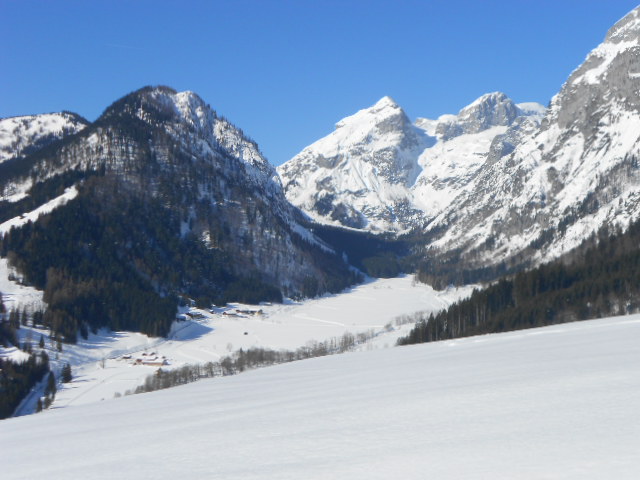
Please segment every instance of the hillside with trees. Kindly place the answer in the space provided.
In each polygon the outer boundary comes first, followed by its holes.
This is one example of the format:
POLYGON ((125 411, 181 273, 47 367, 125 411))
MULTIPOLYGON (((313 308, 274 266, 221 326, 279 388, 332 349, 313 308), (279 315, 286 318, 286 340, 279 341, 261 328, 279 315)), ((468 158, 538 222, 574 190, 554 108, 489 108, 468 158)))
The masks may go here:
POLYGON ((446 310, 419 321, 409 335, 397 341, 401 345, 412 344, 514 330, 637 312, 640 308, 640 222, 635 222, 623 233, 601 229, 599 233, 584 241, 580 247, 570 252, 560 259, 510 277, 504 277, 483 290, 475 290, 471 297, 455 304, 446 310))

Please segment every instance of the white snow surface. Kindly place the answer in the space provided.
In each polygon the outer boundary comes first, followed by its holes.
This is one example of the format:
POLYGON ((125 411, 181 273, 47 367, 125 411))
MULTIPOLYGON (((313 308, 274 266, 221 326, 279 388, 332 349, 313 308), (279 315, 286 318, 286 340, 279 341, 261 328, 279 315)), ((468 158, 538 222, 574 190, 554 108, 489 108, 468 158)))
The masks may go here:
POLYGON ((428 215, 433 217, 445 210, 456 197, 470 188, 479 168, 483 166, 492 143, 496 135, 503 134, 508 127, 502 126, 496 126, 480 132, 460 135, 447 141, 439 141, 432 147, 425 150, 417 161, 422 167, 422 171, 413 188, 413 193, 415 204, 428 215))
POLYGON ((21 276, 8 265, 8 260, 5 258, 0 258, 0 291, 2 294, 2 299, 8 312, 13 308, 21 309, 26 308, 30 311, 38 310, 44 307, 42 296, 42 292, 13 280, 9 280, 10 276, 18 280, 21 276))
MULTIPOLYGON (((80 339, 77 345, 63 345, 63 352, 57 352, 45 329, 23 327, 18 331, 21 343, 28 339, 35 347, 42 334, 46 340, 46 347, 56 372, 67 362, 71 364, 74 377, 72 383, 59 385, 53 408, 61 408, 113 399, 115 394, 122 394, 142 384, 145 378, 157 370, 157 366, 133 365, 136 359, 165 358, 169 364, 162 368, 174 368, 189 364, 200 364, 217 361, 241 348, 262 347, 278 350, 292 350, 350 333, 367 333, 375 337, 357 348, 364 350, 390 347, 411 328, 411 323, 396 325, 396 318, 421 311, 432 312, 439 311, 458 299, 471 293, 471 287, 436 292, 427 285, 413 282, 412 277, 405 276, 392 279, 377 279, 352 288, 340 294, 299 302, 288 301, 284 304, 253 306, 236 304, 213 309, 214 313, 205 310, 191 309, 192 313, 200 314, 201 318, 174 323, 171 333, 168 338, 151 338, 139 333, 102 331, 96 335, 90 334, 87 340, 80 339), (236 314, 236 310, 263 310, 263 315, 249 315, 241 313, 231 317, 224 312, 236 314)), ((0 264, 0 273, 5 279, 0 285, 7 306, 32 309, 41 305, 41 292, 5 280, 8 272, 5 259, 0 264)), ((33 394, 17 411, 18 415, 31 413, 38 396, 33 394)))
POLYGON ((168 390, 2 421, 0 447, 4 457, 3 479, 62 478, 69 480, 128 478, 188 479, 406 479, 443 478, 452 479, 636 479, 640 474, 640 349, 636 348, 640 332, 640 315, 635 315, 399 348, 324 357, 247 372, 236 376, 212 379, 168 390), (34 447, 48 439, 44 448, 34 447))

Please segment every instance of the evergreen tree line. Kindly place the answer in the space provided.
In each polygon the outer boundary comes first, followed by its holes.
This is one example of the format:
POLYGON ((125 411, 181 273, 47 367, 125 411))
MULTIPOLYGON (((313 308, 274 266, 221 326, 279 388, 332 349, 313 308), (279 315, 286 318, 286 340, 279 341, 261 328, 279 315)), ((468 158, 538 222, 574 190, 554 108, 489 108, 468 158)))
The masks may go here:
POLYGON ((7 347, 11 345, 16 345, 18 342, 17 336, 15 330, 15 326, 10 325, 8 321, 6 321, 6 308, 2 300, 2 294, 0 291, 0 345, 7 347))
MULTIPOLYGON (((362 282, 363 278, 362 275, 348 268, 343 261, 343 260, 333 253, 325 250, 316 245, 310 243, 301 237, 293 234, 292 239, 293 243, 306 253, 313 264, 320 265, 325 273, 324 277, 319 276, 315 277, 310 276, 305 279, 300 290, 300 294, 302 298, 312 298, 325 293, 337 293, 352 285, 362 282)), ((291 294, 294 298, 296 295, 291 294)))
POLYGON ((78 332, 87 334, 86 325, 93 330, 102 327, 140 331, 152 335, 163 335, 167 333, 175 316, 177 300, 159 295, 145 274, 145 260, 160 262, 157 258, 148 259, 152 254, 146 251, 147 259, 137 257, 139 252, 145 250, 146 245, 136 239, 135 215, 147 215, 153 228, 153 212, 136 211, 135 206, 121 211, 121 217, 115 211, 99 212, 100 207, 88 197, 80 196, 66 204, 66 208, 55 210, 35 223, 30 222, 5 234, 2 240, 2 255, 8 257, 10 264, 23 274, 29 283, 43 290, 47 309, 44 314, 44 324, 67 342, 76 342, 78 332), (103 221, 104 213, 113 216, 108 223, 103 221), (120 234, 128 229, 133 233, 129 236, 120 234))
MULTIPOLYGON (((26 308, 21 309, 13 308, 7 313, 0 294, 0 345, 6 348, 11 347, 19 348, 28 355, 28 359, 15 362, 7 358, 0 358, 0 420, 11 416, 22 400, 48 375, 44 391, 44 398, 38 398, 37 411, 48 408, 54 400, 57 389, 55 376, 51 369, 48 355, 45 350, 45 339, 41 334, 38 343, 33 345, 29 331, 21 345, 17 333, 21 327, 27 327, 30 323, 32 327, 45 326, 45 313, 38 310, 29 313, 26 308)), ((66 384, 72 380, 71 364, 67 363, 61 369, 61 381, 66 384)), ((58 352, 62 351, 62 344, 59 337, 50 336, 55 345, 58 352)))
MULTIPOLYGON (((36 413, 38 413, 44 409, 48 409, 55 399, 55 396, 57 392, 57 381, 54 373, 50 372, 48 376, 44 391, 44 397, 37 398, 36 413)), ((60 379, 63 383, 69 383, 72 379, 72 372, 70 364, 66 363, 61 370, 60 379)))
MULTIPOLYGON (((123 196, 119 182, 106 176, 87 178, 79 188, 79 195, 62 208, 11 230, 3 236, 0 252, 35 287, 44 290, 44 299, 47 304, 43 323, 66 342, 76 342, 78 333, 86 337, 89 330, 107 327, 116 330, 138 331, 155 336, 166 336, 176 315, 179 294, 185 294, 202 306, 231 301, 254 303, 261 301, 282 301, 282 294, 279 289, 265 282, 256 274, 240 277, 230 271, 231 259, 222 250, 209 248, 192 232, 180 237, 180 213, 170 209, 159 199, 144 198, 128 192, 123 196)), ((336 288, 345 288, 345 278, 337 277, 336 288)), ((329 256, 316 247, 313 254, 329 256)), ((344 277, 345 266, 335 266, 341 268, 344 277)))
POLYGON ((528 262, 524 256, 512 259, 509 263, 503 262, 489 266, 475 266, 472 260, 464 257, 459 249, 444 253, 435 251, 424 252, 422 259, 416 261, 417 267, 415 276, 418 281, 429 284, 436 290, 443 290, 452 285, 458 286, 491 281, 502 276, 509 275, 526 267, 528 262))
POLYGON ((240 373, 246 370, 318 357, 343 353, 351 350, 358 345, 365 343, 376 336, 373 330, 356 334, 347 332, 340 337, 335 337, 323 342, 314 341, 295 350, 274 350, 257 346, 246 350, 241 349, 233 354, 224 357, 218 362, 209 362, 205 364, 186 365, 179 368, 167 370, 159 369, 145 379, 144 383, 133 390, 126 391, 125 395, 144 393, 164 389, 197 381, 201 379, 233 375, 240 373))
POLYGON ((30 211, 63 194, 65 189, 90 176, 104 174, 104 172, 96 172, 78 171, 75 170, 55 175, 43 181, 39 181, 35 178, 33 178, 34 183, 26 193, 25 197, 17 201, 11 202, 7 200, 0 200, 0 223, 30 211))
POLYGON ((386 235, 376 235, 366 232, 354 231, 341 228, 323 225, 314 225, 311 229, 315 234, 329 244, 338 252, 343 252, 350 264, 354 266, 370 276, 378 278, 393 278, 403 272, 416 270, 413 266, 413 260, 410 256, 412 244, 416 239, 396 239, 386 235))
POLYGON ((580 246, 560 259, 517 274, 510 278, 505 277, 483 290, 475 290, 470 298, 457 302, 447 310, 419 321, 409 335, 399 340, 398 344, 402 345, 543 326, 571 321, 599 318, 610 315, 634 313, 640 309, 640 222, 635 222, 624 234, 617 230, 612 232, 606 228, 593 235, 580 246))
POLYGON ((4 419, 11 416, 20 403, 29 393, 34 386, 43 379, 46 374, 50 372, 48 355, 43 350, 42 352, 30 354, 27 360, 20 362, 13 362, 5 358, 0 358, 0 419, 4 419))

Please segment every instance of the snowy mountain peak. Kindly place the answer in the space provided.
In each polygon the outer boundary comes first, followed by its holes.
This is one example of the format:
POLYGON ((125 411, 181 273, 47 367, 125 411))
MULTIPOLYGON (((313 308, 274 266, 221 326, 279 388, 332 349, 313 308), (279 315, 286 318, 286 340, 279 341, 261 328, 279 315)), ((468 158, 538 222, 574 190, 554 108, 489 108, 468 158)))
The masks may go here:
POLYGON ((567 251, 604 225, 619 225, 623 228, 640 215, 640 175, 637 160, 640 156, 640 98, 637 93, 640 88, 640 9, 635 9, 611 29, 603 42, 589 53, 585 60, 572 74, 554 98, 539 127, 529 122, 515 122, 509 131, 494 140, 487 162, 482 168, 473 187, 456 199, 431 226, 448 230, 434 245, 447 249, 458 248, 484 263, 495 263, 531 251, 535 261, 544 261, 567 251))
POLYGON ((170 120, 174 123, 184 123, 196 129, 210 128, 216 117, 216 113, 196 94, 190 91, 178 92, 169 87, 161 86, 145 87, 130 94, 115 103, 106 110, 104 117, 113 112, 120 114, 122 109, 127 112, 145 121, 155 114, 164 121, 170 120))
POLYGON ((396 103, 394 99, 389 96, 384 96, 371 108, 380 110, 380 109, 389 107, 392 108, 400 108, 398 104, 396 103))
POLYGON ((151 125, 162 124, 166 132, 185 138, 191 138, 190 142, 196 144, 202 153, 218 152, 239 159, 245 167, 248 179, 255 184, 259 184, 268 191, 276 194, 281 187, 274 167, 264 158, 255 142, 247 137, 242 130, 220 116, 194 92, 188 91, 178 92, 167 86, 143 87, 142 88, 120 99, 107 109, 99 121, 107 122, 133 116, 151 125))
POLYGON ((387 96, 371 107, 361 110, 337 123, 335 131, 306 148, 298 155, 278 168, 289 200, 320 222, 359 228, 396 231, 405 227, 403 218, 411 214, 409 188, 414 182, 421 170, 416 161, 421 152, 433 142, 424 131, 414 126, 400 106, 387 96))
POLYGON ((615 78, 607 79, 606 75, 610 72, 617 72, 632 81, 640 78, 640 63, 637 59, 640 49, 640 6, 628 14, 614 25, 609 31, 601 44, 589 53, 584 63, 571 74, 566 86, 578 86, 582 84, 591 85, 596 85, 610 81, 620 81, 615 78))
POLYGON ((389 97, 384 97, 374 105, 340 121, 333 133, 309 146, 298 155, 278 169, 283 181, 288 199, 319 222, 372 230, 402 231, 421 226, 431 219, 471 182, 477 170, 485 161, 495 136, 503 134, 516 119, 525 116, 540 116, 545 109, 540 104, 530 103, 521 108, 502 92, 495 92, 484 95, 460 111, 459 115, 443 115, 436 120, 420 118, 412 125, 401 107, 389 97))
POLYGON ((479 110, 485 110, 489 107, 505 103, 513 103, 509 97, 502 92, 497 91, 495 92, 491 92, 483 95, 478 98, 470 104, 465 107, 459 112, 459 116, 463 116, 467 112, 471 112, 479 110))
POLYGON ((343 129, 342 135, 347 135, 355 141, 362 141, 364 137, 370 134, 373 129, 378 128, 383 133, 388 132, 394 129, 402 129, 407 127, 411 123, 402 108, 389 96, 385 96, 371 107, 359 111, 355 114, 345 118, 336 123, 336 129, 343 129))
POLYGON ((605 38, 605 42, 610 43, 618 43, 628 41, 637 41, 638 33, 640 30, 640 7, 637 7, 616 23, 608 32, 605 38))
POLYGON ((524 114, 509 97, 501 92, 493 92, 482 96, 461 110, 454 118, 446 119, 438 124, 435 132, 445 140, 464 134, 478 133, 493 127, 510 125, 517 117, 524 114))
POLYGON ((32 153, 37 150, 68 135, 74 134, 85 128, 88 123, 85 119, 75 113, 67 112, 54 113, 13 117, 0 119, 0 163, 8 160, 32 153))

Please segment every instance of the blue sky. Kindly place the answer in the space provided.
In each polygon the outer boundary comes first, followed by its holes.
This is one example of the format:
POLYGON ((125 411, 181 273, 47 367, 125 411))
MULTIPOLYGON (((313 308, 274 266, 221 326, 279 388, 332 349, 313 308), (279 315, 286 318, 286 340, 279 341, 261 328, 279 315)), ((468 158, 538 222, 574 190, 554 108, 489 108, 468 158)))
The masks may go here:
POLYGON ((534 101, 546 104, 591 49, 601 42, 609 27, 637 5, 634 0, 517 0, 415 1, 339 0, 306 1, 280 0, 176 1, 151 0, 65 1, 0 0, 0 117, 65 110, 74 111, 92 120, 120 96, 146 85, 168 85, 178 90, 192 90, 254 139, 271 162, 278 165, 314 141, 331 132, 336 121, 376 102, 382 96, 391 95, 412 119, 454 113, 484 93, 501 90, 517 102, 534 101))

